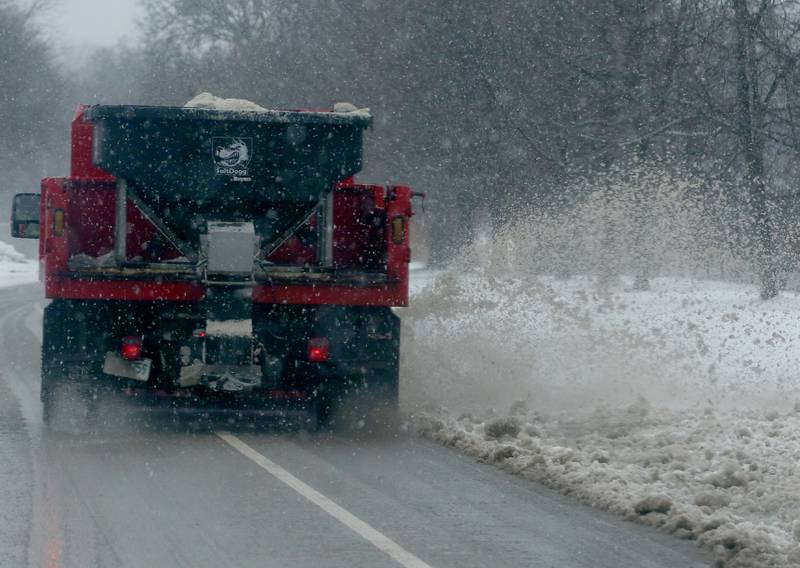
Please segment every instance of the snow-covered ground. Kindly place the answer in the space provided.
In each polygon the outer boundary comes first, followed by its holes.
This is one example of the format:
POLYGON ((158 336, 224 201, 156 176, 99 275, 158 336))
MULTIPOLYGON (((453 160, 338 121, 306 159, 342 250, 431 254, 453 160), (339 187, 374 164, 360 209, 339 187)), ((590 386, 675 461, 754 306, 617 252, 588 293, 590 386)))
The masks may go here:
POLYGON ((669 278, 653 279, 650 291, 634 291, 627 279, 599 288, 591 278, 556 279, 543 276, 500 280, 486 275, 417 271, 411 307, 403 311, 405 396, 423 433, 478 458, 573 495, 583 501, 657 527, 715 551, 722 567, 800 566, 800 296, 788 292, 771 301, 761 301, 754 287, 716 282, 669 278))
POLYGON ((0 287, 6 287, 36 282, 38 278, 38 262, 28 258, 17 250, 10 244, 0 241, 0 287))

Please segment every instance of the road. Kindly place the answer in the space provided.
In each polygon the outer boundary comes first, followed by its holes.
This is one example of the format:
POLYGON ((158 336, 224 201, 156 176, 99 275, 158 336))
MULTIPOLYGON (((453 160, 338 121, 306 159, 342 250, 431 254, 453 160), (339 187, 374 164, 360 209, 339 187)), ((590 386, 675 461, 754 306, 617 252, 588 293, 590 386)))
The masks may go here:
POLYGON ((197 428, 147 422, 110 424, 103 432, 82 436, 48 434, 43 430, 38 395, 41 287, 0 289, 0 535, 0 567, 129 567, 324 567, 399 566, 423 568, 507 566, 511 567, 682 568, 708 565, 695 546, 575 503, 566 497, 406 433, 398 437, 365 438, 327 433, 313 434, 238 426, 197 428))

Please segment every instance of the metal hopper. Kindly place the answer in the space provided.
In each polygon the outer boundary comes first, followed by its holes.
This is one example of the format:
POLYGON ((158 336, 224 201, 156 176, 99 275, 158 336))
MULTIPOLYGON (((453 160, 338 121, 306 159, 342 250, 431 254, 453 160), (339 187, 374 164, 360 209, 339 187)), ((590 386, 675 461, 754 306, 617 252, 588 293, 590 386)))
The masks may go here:
MULTIPOLYGON (((366 113, 305 112, 285 111, 247 112, 186 108, 132 106, 94 106, 86 110, 85 119, 94 125, 93 163, 120 179, 118 195, 132 199, 152 222, 190 258, 196 257, 199 246, 199 234, 205 233, 208 222, 253 222, 260 239, 270 242, 277 241, 320 203, 336 181, 352 176, 362 168, 362 132, 372 120, 366 113)), ((121 231, 116 238, 125 241, 121 231)))

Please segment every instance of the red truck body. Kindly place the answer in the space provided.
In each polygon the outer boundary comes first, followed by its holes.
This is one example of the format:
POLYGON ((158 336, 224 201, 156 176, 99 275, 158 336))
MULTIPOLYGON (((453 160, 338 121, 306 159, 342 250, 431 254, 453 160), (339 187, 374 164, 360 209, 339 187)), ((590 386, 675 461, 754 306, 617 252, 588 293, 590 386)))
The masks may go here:
MULTIPOLYGON (((409 187, 357 184, 349 171, 339 179, 329 179, 317 205, 310 201, 309 213, 279 238, 261 238, 261 217, 283 209, 265 209, 244 219, 255 226, 257 249, 252 273, 235 279, 214 279, 200 243, 195 245, 198 257, 189 259, 172 229, 160 220, 171 207, 134 197, 148 192, 144 184, 130 186, 130 194, 120 193, 120 178, 98 165, 98 145, 106 127, 88 116, 95 107, 80 107, 72 125, 70 177, 44 179, 41 184, 39 226, 41 275, 46 297, 53 300, 45 313, 42 398, 52 408, 58 386, 92 376, 93 384, 113 384, 127 391, 151 390, 204 404, 211 397, 219 404, 229 393, 219 387, 238 367, 262 369, 254 388, 244 388, 229 397, 238 401, 300 399, 321 419, 329 417, 334 398, 378 384, 384 400, 397 404, 399 325, 389 308, 408 305, 409 228, 413 193, 409 187), (252 330, 248 349, 232 347, 230 336, 212 337, 220 316, 206 306, 213 295, 244 300, 252 330), (124 368, 122 345, 140 344, 142 357, 153 362, 144 381, 124 368), (277 320, 289 331, 273 333, 277 320), (229 355, 237 349, 245 354, 245 361, 229 355), (186 377, 192 364, 198 369, 190 382, 186 377), (122 195, 126 202, 123 212, 119 204, 122 195)), ((321 113, 282 113, 263 128, 282 128, 282 119, 312 130, 321 113)), ((205 113, 218 124, 231 128, 224 115, 205 113)), ((24 220, 12 219, 18 236, 24 236, 24 220)), ((271 143, 269 148, 280 154, 284 149, 271 143)), ((275 408, 244 404, 261 411, 275 408)), ((199 242, 206 243, 214 237, 203 235, 199 242)))
MULTIPOLYGON (((128 300, 201 301, 205 296, 206 286, 198 282, 172 281, 162 275, 146 279, 137 279, 131 275, 100 279, 95 275, 69 269, 69 258, 81 254, 96 258, 113 250, 114 236, 115 178, 92 163, 93 125, 84 120, 84 109, 80 108, 72 124, 71 174, 66 178, 47 178, 42 181, 40 258, 46 298, 128 300), (56 210, 64 215, 64 231, 55 233, 53 221, 56 210)), ((260 283, 253 288, 253 301, 259 303, 324 304, 374 306, 406 306, 408 301, 409 231, 405 230, 401 240, 392 239, 392 219, 401 219, 406 228, 412 215, 412 190, 405 186, 385 186, 358 184, 352 178, 338 181, 333 190, 334 199, 333 244, 334 265, 343 270, 359 270, 366 249, 378 240, 385 248, 386 280, 364 286, 351 282, 339 283, 335 280, 323 284, 295 282, 290 284, 260 283), (387 219, 383 234, 371 234, 363 220, 364 214, 383 211, 387 219), (372 204, 368 211, 364 203, 372 204)), ((134 259, 157 232, 156 227, 146 219, 132 201, 128 201, 128 256, 134 259)), ((297 239, 291 239, 270 256, 282 264, 303 266, 316 255, 313 247, 302 246, 297 239)), ((173 249, 172 256, 177 258, 181 253, 173 249)))

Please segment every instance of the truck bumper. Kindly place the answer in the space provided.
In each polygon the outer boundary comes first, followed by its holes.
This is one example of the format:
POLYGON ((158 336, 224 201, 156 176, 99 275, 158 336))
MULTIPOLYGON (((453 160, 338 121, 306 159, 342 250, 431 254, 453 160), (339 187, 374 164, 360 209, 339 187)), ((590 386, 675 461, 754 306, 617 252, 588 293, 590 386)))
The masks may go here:
POLYGON ((239 419, 254 418, 271 418, 286 420, 306 419, 310 413, 314 412, 319 401, 312 392, 257 389, 239 392, 212 391, 202 386, 167 391, 143 387, 131 387, 124 389, 123 393, 132 404, 140 405, 149 412, 163 411, 173 415, 184 415, 207 418, 222 417, 231 417, 239 419))

